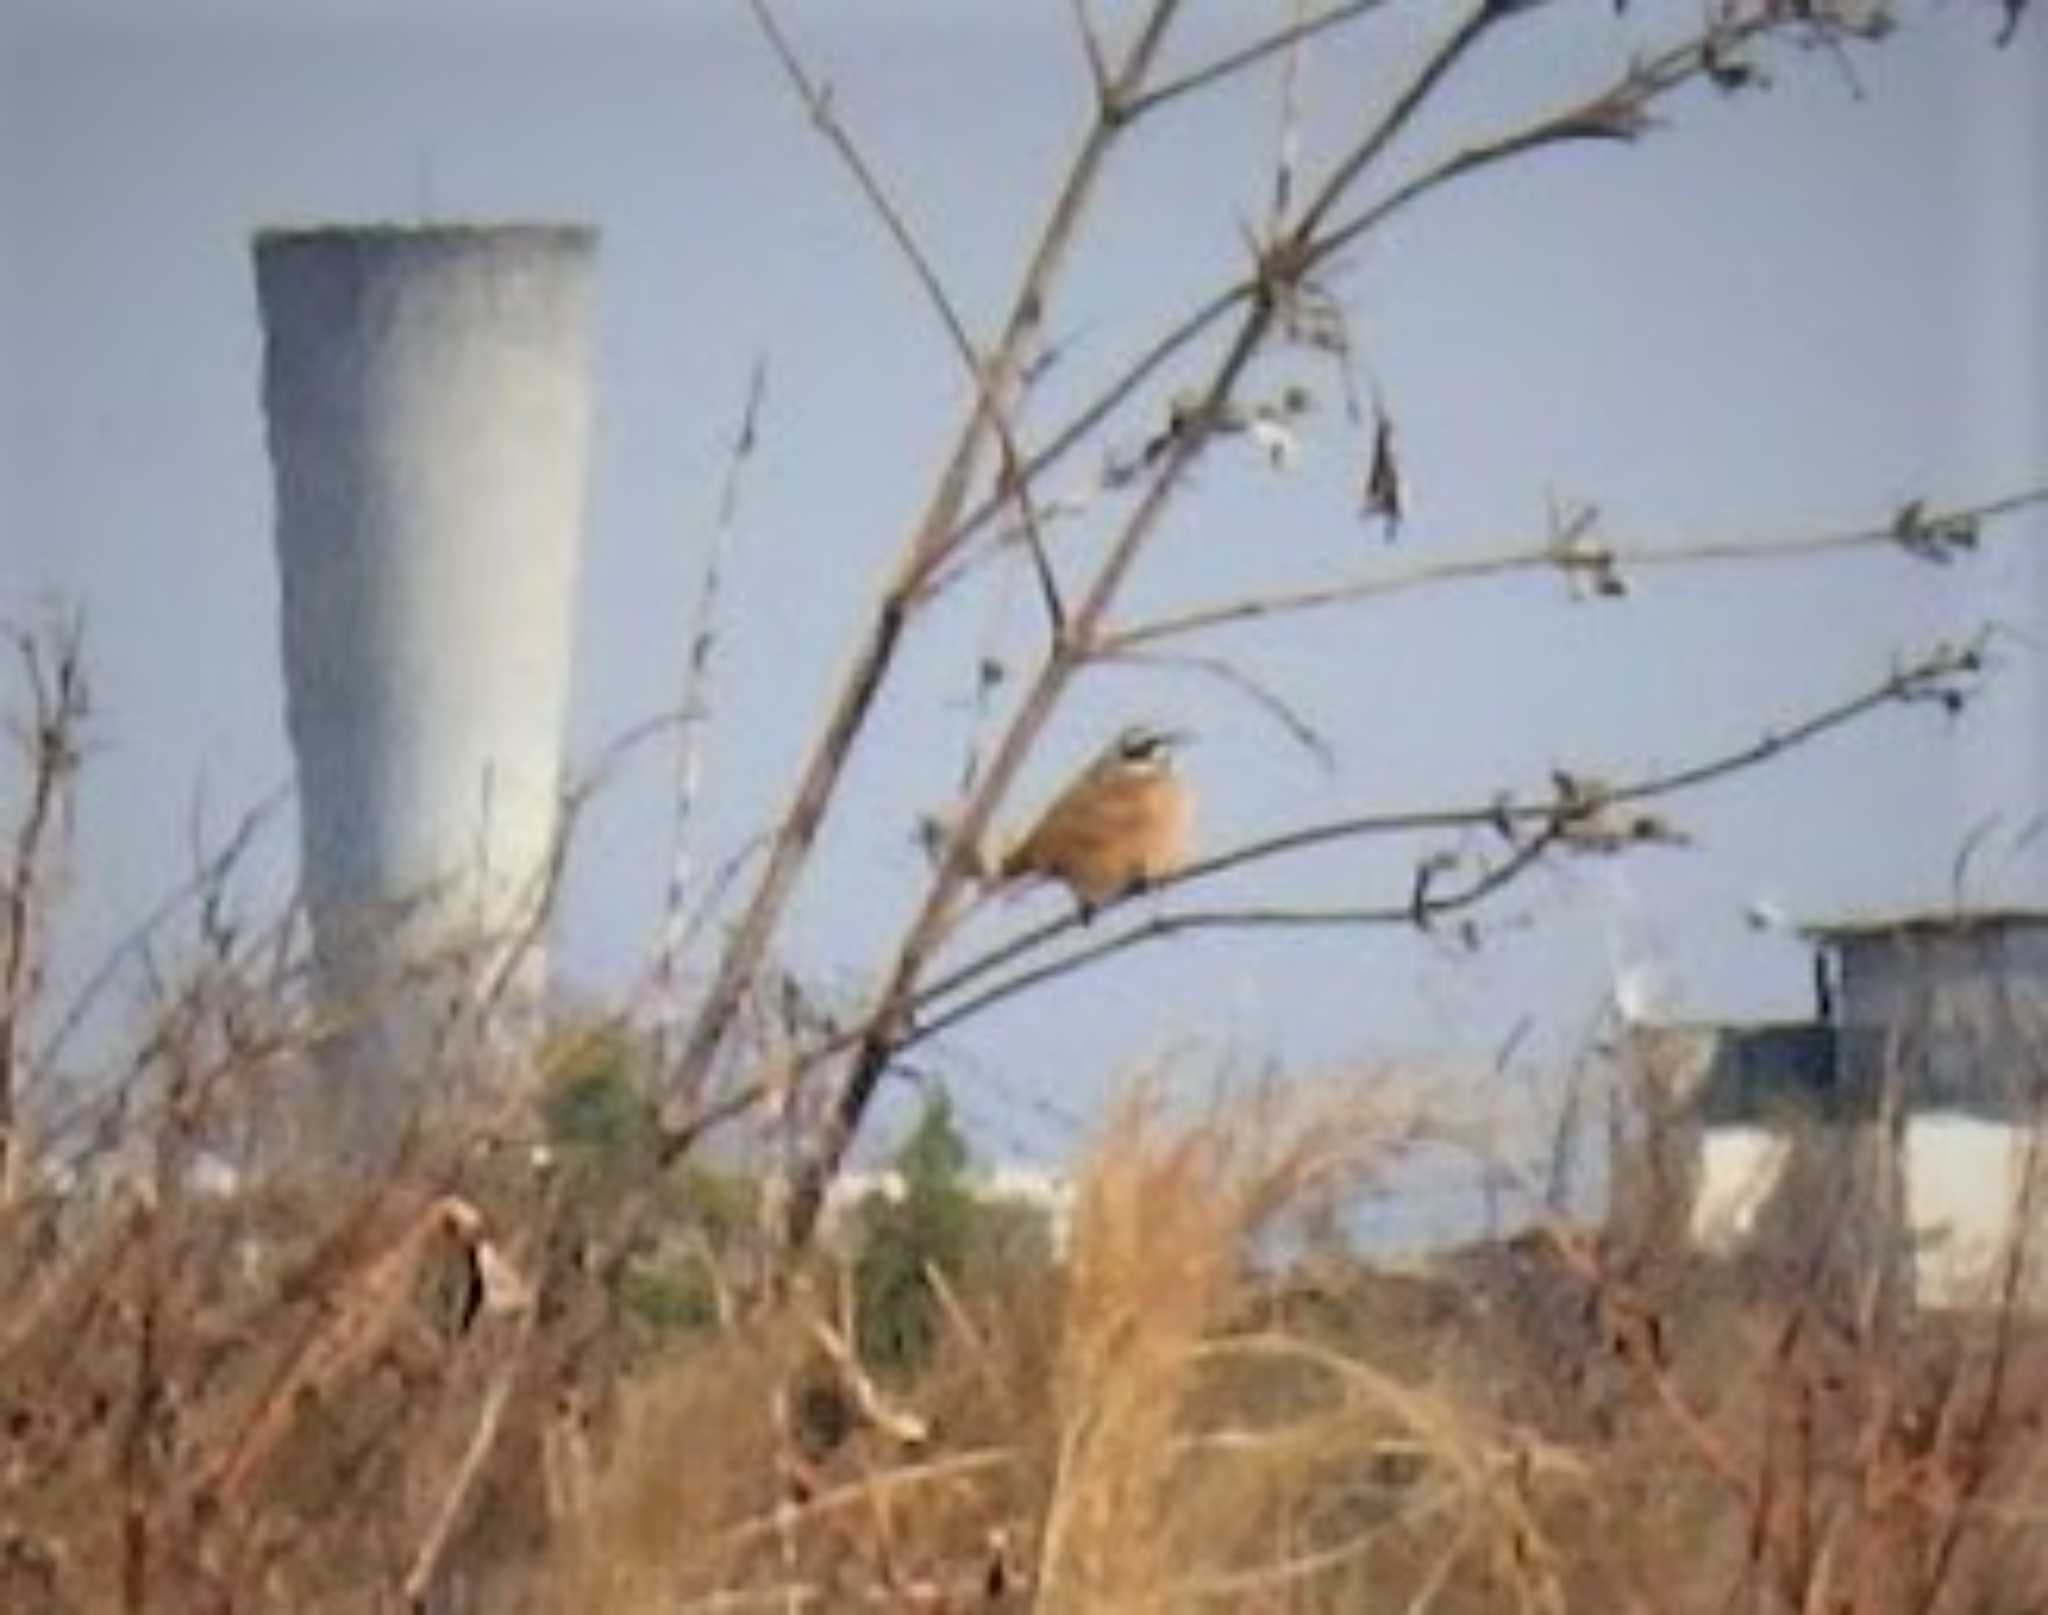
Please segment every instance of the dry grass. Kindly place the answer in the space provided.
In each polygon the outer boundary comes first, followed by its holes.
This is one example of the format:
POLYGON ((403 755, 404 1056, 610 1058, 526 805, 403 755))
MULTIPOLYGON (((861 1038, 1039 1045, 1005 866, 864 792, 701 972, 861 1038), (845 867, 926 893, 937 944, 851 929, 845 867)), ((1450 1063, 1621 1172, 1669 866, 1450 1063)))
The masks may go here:
POLYGON ((1014 1608, 1094 1610, 2023 1609, 2048 1592, 2030 1494, 2043 1472, 2041 1405, 2048 1339, 2016 1315, 1924 1316, 1883 1345, 1809 1305, 1796 1286, 1770 1273, 1608 1246, 1565 1229, 1479 1250, 1424 1276, 1258 1260, 1295 1210, 1364 1173, 1408 1136, 1406 1124, 1353 1098, 1231 1110, 1176 1125, 1142 1092, 1108 1125, 1088 1167, 1067 1262, 1041 1274, 986 1275, 954 1296, 953 1338, 929 1372, 896 1393, 936 1434, 910 1447, 868 1422, 825 1451, 805 1452, 776 1423, 777 1400, 820 1369, 799 1308, 760 1330, 725 1336, 638 1374, 555 1583, 560 1608, 1014 1608))
POLYGON ((746 1609, 1337 1610, 2022 1610, 2048 1597, 2037 1497, 2047 1476, 2048 1330, 2014 1310, 1913 1317, 1881 1339, 1826 1311, 1788 1277, 1557 1228, 1401 1275, 1299 1248, 1297 1224, 1357 1188, 1416 1135, 1412 1117, 1353 1089, 1271 1096, 1178 1118, 1144 1085, 1116 1111, 1087 1162, 1065 1261, 974 1263, 942 1280, 946 1327, 934 1358, 914 1376, 884 1381, 851 1357, 843 1269, 823 1256, 780 1303, 654 1342, 591 1310, 562 1254, 567 1179, 449 1151, 374 1190, 328 1199, 273 1185, 220 1201, 119 1190, 91 1211, 25 1199, 0 1223, 0 1258, 13 1302, 0 1329, 0 1607, 12 1610, 746 1609), (479 1253, 547 1284, 538 1304, 472 1305, 479 1253))
MULTIPOLYGON (((2018 1305, 2025 1246, 1979 1310, 1881 1316, 1810 1276, 1873 1241, 1824 1222, 1793 1269, 1711 1262, 1684 1249, 1681 1217, 1627 1215, 1605 1233, 1558 1225, 1393 1274, 1346 1253, 1342 1209, 1417 1140, 1464 1133, 1440 1091, 1421 1103, 1381 1082, 1277 1088, 1197 1110, 1168 1104, 1171 1073, 1136 1084, 1084 1162, 1068 1247, 1059 1259, 999 1240, 928 1278, 944 1325, 922 1366, 890 1374, 860 1359, 852 1264, 831 1251, 764 1291, 754 1179, 664 1161, 630 1083, 582 1114, 584 1141, 537 1155, 522 1127, 436 1116, 381 1181, 322 1178, 280 1163, 223 1193, 192 1174, 200 1151, 249 1134, 303 1072, 310 1023, 280 953, 226 921, 217 888, 203 895, 197 964, 162 989, 123 1087, 102 1108, 70 1182, 29 1170, 15 1129, 0 1247, 0 1612, 678 1611, 683 1610, 1403 1611, 1996 1612, 2048 1605, 2039 1493, 2048 1475, 2048 1328, 2018 1305), (702 1302, 656 1319, 623 1283, 685 1253, 702 1302)), ((631 1043, 570 1033, 531 1051, 484 1036, 444 1044, 434 1089, 499 1094, 631 1043)))

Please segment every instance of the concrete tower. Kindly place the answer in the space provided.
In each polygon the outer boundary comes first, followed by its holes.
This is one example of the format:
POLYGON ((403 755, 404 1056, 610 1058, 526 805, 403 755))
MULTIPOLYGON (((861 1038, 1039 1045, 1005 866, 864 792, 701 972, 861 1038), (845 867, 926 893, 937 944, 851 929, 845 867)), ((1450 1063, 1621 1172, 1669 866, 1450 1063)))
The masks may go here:
MULTIPOLYGON (((381 1154, 427 1092, 423 1012, 395 989, 401 965, 437 951, 476 946, 483 970, 530 921, 556 834, 590 414, 586 327, 595 235, 582 227, 326 228, 260 233, 253 247, 264 338, 263 396, 275 490, 287 725, 297 764, 304 882, 324 1000, 341 1027, 322 1058, 320 1130, 345 1161, 381 1154)), ((539 986, 539 952, 521 966, 524 986, 539 986)))

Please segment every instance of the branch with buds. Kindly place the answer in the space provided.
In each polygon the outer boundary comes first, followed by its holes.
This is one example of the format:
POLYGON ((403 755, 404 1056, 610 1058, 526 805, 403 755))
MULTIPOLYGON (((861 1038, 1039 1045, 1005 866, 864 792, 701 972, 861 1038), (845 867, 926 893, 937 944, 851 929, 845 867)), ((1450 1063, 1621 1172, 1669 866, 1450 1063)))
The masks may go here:
POLYGON ((1447 885, 1443 877, 1476 862, 1463 852, 1440 848, 1419 859, 1409 897, 1399 902, 1295 908, 1254 907, 1159 912, 1116 934, 959 999, 962 989, 1047 948, 1080 928, 1078 916, 1066 915, 1028 931, 928 984, 914 998, 915 1024, 899 1047, 924 1041, 1026 989, 1108 958, 1133 946, 1190 930, 1410 925, 1425 929, 1435 919, 1478 907, 1555 852, 1611 854, 1646 845, 1685 846, 1690 838, 1647 804, 1781 758, 1788 752, 1894 706, 1934 702, 1950 715, 1960 710, 1976 689, 1986 655, 1981 638, 1961 646, 1937 645, 1866 690, 1741 747, 1677 770, 1613 784, 1561 770, 1553 774, 1554 793, 1548 800, 1518 804, 1510 794, 1478 806, 1352 816, 1302 827, 1218 853, 1148 886, 1149 896, 1314 848, 1368 837, 1491 828, 1507 842, 1508 856, 1495 864, 1479 862, 1463 884, 1447 885))
MULTIPOLYGON (((1951 716, 1967 705, 1986 668, 1985 640, 1981 636, 1961 645, 1937 644, 1864 690, 1743 745, 1677 769, 1614 783, 1564 769, 1553 772, 1551 793, 1526 802, 1505 791, 1482 804, 1352 815, 1298 827, 1225 850, 1104 903, 1087 918, 1069 911, 1016 935, 921 986, 911 998, 890 1046, 891 1059, 1029 990, 1097 965, 1135 947, 1193 931, 1431 926, 1437 919, 1470 915, 1555 854, 1612 855, 1643 846, 1685 847, 1690 837, 1647 805, 1752 769, 1895 707, 1932 703, 1951 716), (1490 862, 1460 847, 1437 847, 1418 858, 1407 897, 1379 903, 1298 907, 1254 906, 1162 910, 1074 951, 1039 959, 1125 905, 1316 848, 1370 838, 1489 831, 1506 847, 1506 856, 1490 862)), ((712 1129, 748 1113, 765 1095, 759 1083, 740 1087, 692 1120, 685 1147, 712 1129)), ((834 1031, 798 1054, 799 1069, 812 1070, 867 1044, 874 1028, 861 1025, 834 1031)), ((1468 917, 1459 933, 1467 945, 1477 945, 1480 933, 1468 917)))
MULTIPOLYGON (((922 978, 950 936, 996 814, 1077 672, 1200 627, 1384 593, 1422 579, 1385 575, 1300 595, 1244 600, 1122 628, 1113 609, 1198 459, 1219 439, 1240 435, 1284 459, 1306 393, 1281 393, 1278 407, 1246 403, 1243 387, 1259 357, 1286 344, 1353 358, 1327 277, 1339 259, 1408 207, 1457 181, 1556 146, 1638 140, 1673 93, 1696 81, 1734 90, 1750 69, 1745 49, 1781 33, 1805 41, 1871 38, 1870 14, 1838 0, 1725 7, 1695 34, 1631 62, 1606 84, 1518 127, 1422 163, 1373 193, 1387 156, 1486 38, 1544 8, 1544 1, 1476 0, 1322 174, 1296 185, 1295 156, 1285 139, 1272 216, 1250 239, 1250 269, 1177 321, 1036 449, 1022 439, 1015 407, 1033 369, 1051 299, 1111 154, 1134 122, 1373 9, 1368 4, 1331 6, 1176 79, 1156 75, 1179 0, 1151 0, 1120 53, 1109 46, 1085 3, 1074 14, 1096 101, 1095 118, 1058 193, 993 346, 978 350, 939 274, 819 80, 802 65, 766 0, 750 3, 804 105, 911 268, 974 384, 966 418, 925 510, 906 539, 774 834, 669 1076, 669 1156, 685 1148, 717 1101, 709 1083, 895 657, 921 610, 983 560, 1026 546, 1052 629, 1037 667, 1019 671, 1007 724, 985 751, 959 804, 935 823, 931 879, 853 1033, 854 1056, 793 1184, 786 1237, 799 1246, 883 1076, 931 995, 922 978), (1205 380, 1177 389, 1165 423, 1134 461, 1107 458, 1099 489, 1123 502, 1085 577, 1053 578, 1050 516, 1070 503, 1039 497, 1042 480, 1200 341, 1220 338, 1205 380)), ((1541 564, 1600 598, 1621 594, 1627 568, 1669 561, 1623 551, 1595 534, 1590 513, 1558 531, 1539 553, 1436 567, 1438 578, 1541 564)), ((1590 853, 1676 838, 1654 815, 1617 816, 1620 793, 1597 804, 1552 802, 1537 841, 1590 853)), ((1375 408, 1363 504, 1393 532, 1407 504, 1389 413, 1375 408)), ((1404 920, 1437 912, 1448 871, 1428 871, 1399 909, 1404 920)), ((1291 710, 1240 677, 1233 685, 1285 721, 1291 710)), ((1936 543, 1918 518, 1888 542, 1936 543)))

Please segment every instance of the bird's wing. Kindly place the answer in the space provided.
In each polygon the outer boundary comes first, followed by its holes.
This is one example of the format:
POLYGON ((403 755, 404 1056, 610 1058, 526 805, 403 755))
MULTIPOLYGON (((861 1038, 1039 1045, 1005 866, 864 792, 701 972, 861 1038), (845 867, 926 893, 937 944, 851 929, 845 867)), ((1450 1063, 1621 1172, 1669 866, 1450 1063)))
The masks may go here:
POLYGON ((1061 846, 1072 846, 1076 837, 1083 834, 1092 810, 1089 802, 1101 788, 1099 781, 1086 774, 1067 785, 1042 813, 1022 839, 1003 857, 998 871, 1004 880, 1052 872, 1047 861, 1057 856, 1061 846))

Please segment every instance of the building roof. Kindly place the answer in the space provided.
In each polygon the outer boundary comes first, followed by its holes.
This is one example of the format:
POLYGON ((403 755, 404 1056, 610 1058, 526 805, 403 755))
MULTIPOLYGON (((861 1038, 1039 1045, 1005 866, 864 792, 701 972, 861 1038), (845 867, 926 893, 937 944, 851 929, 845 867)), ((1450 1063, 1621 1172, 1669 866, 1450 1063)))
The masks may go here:
POLYGON ((2016 907, 1995 908, 1952 908, 1872 914, 1804 925, 1798 934, 1810 940, 1825 943, 1850 942, 1884 937, 1919 938, 1965 934, 1993 930, 2048 926, 2048 910, 2016 907))

